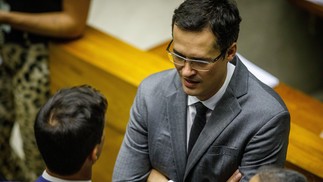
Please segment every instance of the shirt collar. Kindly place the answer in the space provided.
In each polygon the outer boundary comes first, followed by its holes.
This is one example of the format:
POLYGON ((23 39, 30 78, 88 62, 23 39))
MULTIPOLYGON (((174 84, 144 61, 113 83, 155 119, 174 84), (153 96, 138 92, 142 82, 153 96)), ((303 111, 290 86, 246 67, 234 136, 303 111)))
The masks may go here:
POLYGON ((62 182, 91 182, 91 180, 67 180, 61 179, 50 175, 50 173, 49 175, 45 169, 42 175, 42 177, 49 181, 62 182))
POLYGON ((194 105, 195 103, 199 102, 199 101, 203 103, 208 109, 213 110, 215 110, 214 109, 216 105, 222 97, 224 95, 225 91, 227 88, 232 76, 235 69, 235 67, 233 64, 229 63, 227 65, 227 73, 226 78, 223 84, 217 93, 215 94, 210 98, 206 100, 202 101, 199 100, 197 97, 188 95, 188 106, 194 105))

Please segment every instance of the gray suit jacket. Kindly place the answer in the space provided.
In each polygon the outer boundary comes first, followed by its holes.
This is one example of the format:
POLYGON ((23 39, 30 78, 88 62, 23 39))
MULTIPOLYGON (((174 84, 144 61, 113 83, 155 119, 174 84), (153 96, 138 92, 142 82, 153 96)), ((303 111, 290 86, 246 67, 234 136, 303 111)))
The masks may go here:
POLYGON ((162 72, 153 75, 144 80, 139 87, 134 103, 131 109, 130 118, 124 140, 122 145, 114 168, 113 181, 145 181, 151 169, 154 168, 176 182, 187 181, 226 181, 238 167, 245 177, 240 181, 247 181, 256 171, 259 166, 271 164, 283 166, 286 158, 290 125, 290 115, 285 105, 281 99, 272 89, 261 82, 253 75, 247 69, 237 56, 232 62, 236 67, 232 78, 224 95, 215 108, 199 137, 189 156, 187 156, 186 145, 186 127, 187 95, 183 92, 178 74, 175 69, 162 72))

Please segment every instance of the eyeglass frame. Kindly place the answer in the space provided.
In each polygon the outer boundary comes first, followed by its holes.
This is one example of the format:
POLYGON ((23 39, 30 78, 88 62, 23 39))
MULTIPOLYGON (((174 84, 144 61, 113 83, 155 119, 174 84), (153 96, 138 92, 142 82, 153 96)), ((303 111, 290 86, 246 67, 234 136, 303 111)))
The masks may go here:
MULTIPOLYGON (((219 60, 223 54, 225 52, 221 52, 220 55, 210 61, 204 60, 192 59, 184 57, 174 52, 171 52, 169 49, 173 41, 173 38, 168 45, 166 49, 167 53, 170 54, 172 55, 170 56, 175 56, 183 60, 184 60, 184 64, 183 65, 179 65, 174 62, 175 61, 169 60, 176 65, 180 66, 184 66, 185 65, 185 61, 188 62, 194 62, 208 64, 212 64, 219 60)), ((207 71, 209 70, 204 70, 196 69, 194 70, 203 71, 207 71)))

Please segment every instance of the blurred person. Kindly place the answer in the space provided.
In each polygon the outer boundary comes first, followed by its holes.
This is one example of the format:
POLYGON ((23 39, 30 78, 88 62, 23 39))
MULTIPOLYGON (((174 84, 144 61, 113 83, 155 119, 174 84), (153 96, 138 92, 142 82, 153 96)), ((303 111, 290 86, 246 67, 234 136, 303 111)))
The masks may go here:
POLYGON ((40 177, 36 180, 37 182, 52 181, 90 181, 92 176, 92 166, 99 158, 104 141, 104 137, 105 115, 108 105, 106 98, 96 90, 89 86, 84 85, 75 87, 62 89, 57 92, 40 110, 36 118, 34 126, 35 136, 38 148, 46 165, 46 169, 40 177))
POLYGON ((295 171, 288 169, 272 166, 264 166, 259 168, 257 173, 250 179, 250 182, 307 182, 307 178, 302 174, 296 171, 295 171))
POLYGON ((1 137, 0 142, 0 173, 8 179, 19 179, 25 181, 33 181, 39 176, 45 167, 37 150, 33 133, 33 125, 35 116, 41 105, 45 103, 50 94, 50 85, 48 63, 48 55, 49 57, 48 45, 49 41, 56 39, 73 39, 81 36, 86 24, 90 4, 90 0, 0 0, 0 58, 0 133, 1 137), (21 135, 24 155, 24 159, 19 158, 9 145, 9 140, 15 121, 19 124, 21 135))
POLYGON ((174 12, 172 23, 172 39, 166 50, 170 59, 174 63, 175 69, 167 70, 154 74, 143 80, 139 87, 130 112, 130 118, 123 141, 114 168, 113 181, 146 181, 153 170, 164 176, 166 180, 181 181, 227 181, 238 168, 242 176, 240 181, 247 182, 256 172, 259 167, 268 164, 275 164, 279 166, 284 166, 286 156, 290 126, 290 115, 283 101, 274 90, 260 81, 251 73, 236 55, 237 49, 237 43, 241 18, 235 2, 228 0, 185 0, 174 12))

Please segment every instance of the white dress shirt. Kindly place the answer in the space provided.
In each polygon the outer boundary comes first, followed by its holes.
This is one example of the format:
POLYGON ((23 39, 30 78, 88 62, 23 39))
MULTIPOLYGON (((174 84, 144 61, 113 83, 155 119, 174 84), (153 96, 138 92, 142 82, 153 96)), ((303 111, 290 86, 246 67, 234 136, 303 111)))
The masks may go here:
POLYGON ((49 181, 56 182, 91 182, 91 180, 66 180, 51 176, 50 173, 49 175, 45 169, 42 175, 42 177, 49 181))

